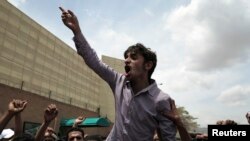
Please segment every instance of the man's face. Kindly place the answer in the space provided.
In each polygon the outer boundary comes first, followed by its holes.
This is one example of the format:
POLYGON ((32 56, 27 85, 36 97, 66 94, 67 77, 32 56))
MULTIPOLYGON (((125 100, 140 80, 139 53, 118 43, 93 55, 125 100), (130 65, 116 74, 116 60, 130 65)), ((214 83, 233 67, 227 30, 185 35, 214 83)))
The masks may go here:
POLYGON ((247 120, 250 125, 250 113, 249 111, 246 115, 247 120))
POLYGON ((145 69, 145 65, 143 56, 139 54, 131 53, 130 52, 128 53, 127 54, 125 58, 125 66, 126 78, 127 76, 128 80, 131 80, 132 81, 136 79, 140 79, 141 77, 145 77, 146 75, 146 78, 148 74, 148 70, 145 69))
POLYGON ((51 135, 54 133, 46 131, 44 136, 44 140, 42 141, 55 141, 55 138, 51 135))
POLYGON ((68 136, 68 141, 84 141, 84 139, 82 133, 79 131, 73 131, 69 133, 68 136))
POLYGON ((43 138, 45 139, 42 141, 55 141, 55 139, 51 136, 47 136, 43 138))

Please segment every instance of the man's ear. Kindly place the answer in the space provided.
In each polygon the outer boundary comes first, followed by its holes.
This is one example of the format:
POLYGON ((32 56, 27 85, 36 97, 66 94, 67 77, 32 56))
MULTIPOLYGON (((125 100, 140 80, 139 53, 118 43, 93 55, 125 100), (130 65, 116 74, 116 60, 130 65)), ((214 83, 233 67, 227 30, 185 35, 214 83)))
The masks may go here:
POLYGON ((144 66, 146 70, 150 70, 153 66, 153 62, 151 61, 149 61, 145 63, 144 66))

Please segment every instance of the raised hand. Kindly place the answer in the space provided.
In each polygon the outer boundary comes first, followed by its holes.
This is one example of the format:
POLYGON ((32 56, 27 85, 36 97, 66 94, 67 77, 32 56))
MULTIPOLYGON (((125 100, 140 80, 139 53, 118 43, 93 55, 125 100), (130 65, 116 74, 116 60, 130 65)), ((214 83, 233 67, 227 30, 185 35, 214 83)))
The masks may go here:
POLYGON ((48 127, 52 120, 54 120, 58 114, 58 110, 55 104, 49 104, 47 108, 45 109, 44 114, 44 121, 37 132, 35 137, 35 141, 42 141, 45 135, 46 129, 47 131, 47 133, 49 133, 53 131, 53 129, 52 128, 48 128, 48 127))
POLYGON ((163 115, 172 121, 176 124, 177 124, 182 121, 181 120, 181 119, 179 115, 176 107, 175 102, 174 100, 170 99, 170 101, 171 111, 167 112, 162 112, 163 115))
POLYGON ((47 127, 46 131, 44 132, 49 132, 51 134, 55 132, 53 128, 51 127, 47 127))
POLYGON ((78 125, 82 123, 85 118, 84 116, 80 116, 76 118, 74 122, 73 127, 77 127, 78 125))
POLYGON ((45 111, 44 114, 44 119, 46 123, 50 123, 51 121, 55 119, 55 118, 58 114, 58 110, 55 104, 52 104, 48 105, 48 106, 45 111))
POLYGON ((248 113, 247 111, 246 118, 247 120, 250 125, 250 110, 248 113))
POLYGON ((16 135, 21 132, 21 114, 20 114, 26 107, 27 103, 28 102, 24 100, 14 99, 13 100, 9 102, 8 109, 9 110, 5 112, 0 118, 0 134, 2 131, 8 123, 12 118, 13 116, 17 117, 15 119, 15 135, 16 135))
POLYGON ((170 101, 171 110, 168 112, 162 112, 162 115, 169 119, 169 120, 173 121, 176 126, 178 130, 182 141, 191 141, 192 139, 190 135, 184 125, 181 119, 176 107, 175 102, 174 100, 170 99, 169 103, 170 101))
POLYGON ((76 34, 81 31, 79 25, 77 17, 76 17, 72 11, 68 10, 67 11, 65 10, 61 7, 58 8, 62 11, 62 13, 61 17, 64 24, 73 31, 74 34, 76 34))
POLYGON ((26 108, 27 102, 26 100, 13 99, 9 104, 8 107, 8 111, 13 114, 16 114, 21 112, 26 108))

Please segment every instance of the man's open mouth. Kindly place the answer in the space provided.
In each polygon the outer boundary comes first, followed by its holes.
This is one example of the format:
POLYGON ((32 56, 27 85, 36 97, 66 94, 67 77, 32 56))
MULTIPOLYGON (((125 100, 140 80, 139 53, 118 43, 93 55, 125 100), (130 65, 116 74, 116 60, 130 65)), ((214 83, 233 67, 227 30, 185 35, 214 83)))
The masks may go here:
POLYGON ((131 69, 130 66, 125 66, 125 71, 126 73, 130 72, 131 69))

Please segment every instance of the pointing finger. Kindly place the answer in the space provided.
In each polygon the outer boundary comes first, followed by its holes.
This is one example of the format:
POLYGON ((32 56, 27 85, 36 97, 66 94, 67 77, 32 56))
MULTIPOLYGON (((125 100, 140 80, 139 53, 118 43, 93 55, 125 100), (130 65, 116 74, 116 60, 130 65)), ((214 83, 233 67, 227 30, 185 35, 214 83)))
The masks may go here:
POLYGON ((73 17, 74 17, 74 13, 70 10, 68 10, 68 13, 73 17))
POLYGON ((61 7, 58 8, 63 12, 67 12, 61 7))

